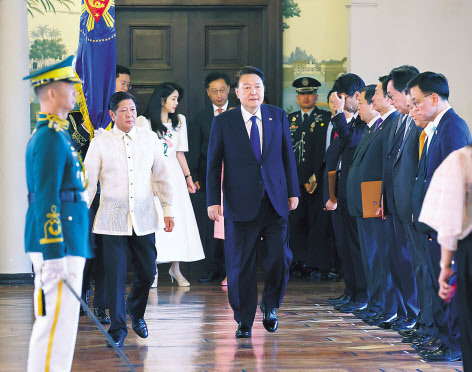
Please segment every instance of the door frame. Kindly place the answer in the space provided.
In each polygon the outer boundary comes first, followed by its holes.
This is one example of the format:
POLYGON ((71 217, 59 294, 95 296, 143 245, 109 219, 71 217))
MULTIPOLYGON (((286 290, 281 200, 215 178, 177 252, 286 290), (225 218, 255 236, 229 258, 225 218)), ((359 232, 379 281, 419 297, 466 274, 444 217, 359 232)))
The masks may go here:
POLYGON ((262 67, 264 74, 271 77, 269 86, 266 86, 266 92, 271 91, 267 95, 272 99, 271 104, 282 107, 282 86, 283 82, 282 75, 283 70, 282 43, 282 17, 283 13, 282 6, 282 0, 115 0, 115 6, 117 10, 132 9, 140 10, 151 9, 160 9, 167 10, 176 9, 189 10, 197 8, 212 10, 216 9, 220 10, 223 8, 243 10, 246 8, 255 9, 260 7, 263 11, 263 29, 267 29, 267 33, 264 37, 264 43, 266 43, 268 52, 263 56, 262 67), (277 19, 277 22, 269 22, 268 19, 277 19))

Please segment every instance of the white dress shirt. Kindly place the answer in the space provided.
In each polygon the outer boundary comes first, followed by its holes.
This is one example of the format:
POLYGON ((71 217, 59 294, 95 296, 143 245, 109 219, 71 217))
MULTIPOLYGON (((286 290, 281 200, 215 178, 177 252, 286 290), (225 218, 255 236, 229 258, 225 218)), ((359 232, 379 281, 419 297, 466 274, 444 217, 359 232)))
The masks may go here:
POLYGON ((158 217, 154 202, 152 182, 154 182, 165 216, 172 216, 172 190, 161 144, 156 133, 135 126, 130 132, 126 133, 115 127, 111 130, 92 139, 84 163, 89 175, 89 184, 87 191, 90 205, 96 193, 98 180, 101 188, 100 205, 94 222, 93 233, 112 235, 132 235, 133 228, 136 235, 145 235, 155 232, 158 228, 158 217))
POLYGON ((382 118, 380 117, 382 116, 378 115, 372 119, 369 123, 367 123, 368 128, 370 129, 376 122, 379 118, 382 118))
MULTIPOLYGON (((213 104, 212 103, 214 115, 215 116, 219 115, 219 111, 217 110, 221 108, 217 106, 213 104)), ((221 107, 222 111, 221 113, 227 111, 228 107, 229 101, 228 101, 221 107)))
POLYGON ((256 113, 252 114, 247 111, 243 106, 241 106, 241 110, 244 122, 248 133, 249 138, 250 140, 250 136, 252 124, 252 119, 251 121, 252 116, 256 116, 257 118, 256 123, 258 127, 259 132, 261 151, 262 155, 263 136, 262 121, 261 116, 261 112, 260 108, 258 109, 256 113))
POLYGON ((444 110, 437 115, 433 122, 428 123, 424 130, 426 134, 426 141, 427 151, 429 150, 429 146, 432 138, 440 121, 444 115, 451 107, 450 106, 444 110))

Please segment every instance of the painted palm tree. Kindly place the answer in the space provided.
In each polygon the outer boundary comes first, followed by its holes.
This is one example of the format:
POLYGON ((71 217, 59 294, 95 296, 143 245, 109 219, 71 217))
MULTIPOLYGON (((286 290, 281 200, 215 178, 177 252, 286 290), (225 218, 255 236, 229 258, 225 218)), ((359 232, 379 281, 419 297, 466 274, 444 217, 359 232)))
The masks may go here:
POLYGON ((55 14, 56 10, 55 5, 61 5, 65 7, 70 11, 71 10, 70 5, 74 6, 74 0, 27 0, 27 10, 30 15, 34 18, 34 11, 44 15, 44 12, 53 11, 55 14))
POLYGON ((47 33, 48 35, 51 40, 55 40, 60 39, 62 35, 60 30, 59 30, 56 28, 50 28, 47 33))

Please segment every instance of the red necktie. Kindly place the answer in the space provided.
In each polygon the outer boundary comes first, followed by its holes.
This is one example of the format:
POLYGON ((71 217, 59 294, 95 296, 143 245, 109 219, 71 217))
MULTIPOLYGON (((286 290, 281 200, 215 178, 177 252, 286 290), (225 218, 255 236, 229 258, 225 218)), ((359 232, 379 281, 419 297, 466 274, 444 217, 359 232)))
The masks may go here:
POLYGON ((224 111, 223 110, 222 108, 218 108, 217 110, 219 115, 220 114, 224 111))

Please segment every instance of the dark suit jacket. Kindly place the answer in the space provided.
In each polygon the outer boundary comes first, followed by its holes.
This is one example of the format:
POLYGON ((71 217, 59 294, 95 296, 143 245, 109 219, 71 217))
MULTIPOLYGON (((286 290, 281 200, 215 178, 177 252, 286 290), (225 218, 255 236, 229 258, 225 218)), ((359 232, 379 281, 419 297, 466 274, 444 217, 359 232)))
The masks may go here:
POLYGON ((326 145, 326 134, 330 118, 330 113, 315 106, 315 107, 305 122, 303 122, 303 114, 300 110, 289 115, 288 117, 297 166, 297 170, 300 184, 302 186, 306 183, 313 174, 316 174, 317 180, 321 181, 322 177, 321 169, 324 162, 325 149, 326 145))
POLYGON ((382 158, 384 142, 384 138, 388 136, 390 128, 396 117, 396 113, 392 113, 383 121, 374 133, 374 125, 370 128, 366 127, 363 135, 355 151, 350 168, 347 180, 347 196, 348 208, 350 215, 362 217, 363 215, 361 187, 361 182, 378 181, 382 180, 382 169, 383 165, 382 158))
POLYGON ((347 199, 346 188, 347 178, 352 160, 357 147, 367 125, 364 121, 361 120, 359 116, 355 118, 348 124, 344 114, 338 114, 331 119, 335 130, 340 138, 340 155, 335 164, 339 164, 339 160, 341 160, 341 165, 340 174, 338 180, 338 202, 346 206, 347 208, 347 199))
MULTIPOLYGON (((395 136, 395 129, 397 121, 392 126, 389 136, 390 144, 386 143, 384 150, 384 162, 386 165, 384 168, 384 207, 385 213, 395 215, 403 224, 411 224, 412 206, 412 195, 413 184, 418 164, 419 150, 419 137, 423 129, 416 126, 412 118, 408 117, 404 125, 400 128, 399 133, 395 136), (399 142, 392 146, 394 136, 399 142)), ((401 120, 404 115, 398 115, 397 120, 401 120)))
POLYGON ((434 172, 448 155, 452 152, 465 146, 470 144, 472 140, 471 134, 466 122, 457 115, 451 107, 444 115, 440 121, 432 138, 427 153, 425 145, 419 162, 412 193, 414 222, 417 229, 426 233, 433 231, 425 225, 418 222, 418 219, 424 198, 434 172))
POLYGON ((262 150, 262 159, 258 161, 252 149, 241 111, 240 107, 224 112, 214 118, 211 130, 208 153, 207 170, 207 206, 221 205, 221 176, 222 162, 224 162, 223 190, 224 202, 224 217, 234 221, 249 221, 255 218, 259 210, 261 202, 265 191, 269 197, 274 208, 280 216, 285 217, 289 214, 288 198, 300 196, 298 180, 288 121, 285 111, 274 106, 262 104, 261 111, 263 129, 262 150))
POLYGON ((214 117, 213 106, 209 106, 198 113, 188 124, 189 151, 186 156, 191 174, 194 182, 199 181, 202 190, 205 190, 207 156, 210 133, 212 122, 214 117))

